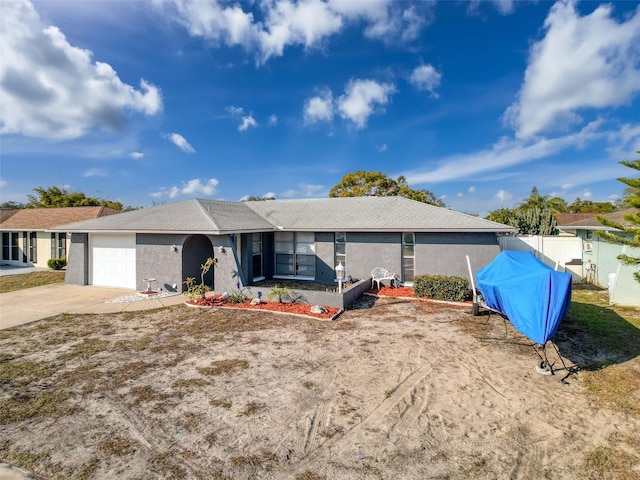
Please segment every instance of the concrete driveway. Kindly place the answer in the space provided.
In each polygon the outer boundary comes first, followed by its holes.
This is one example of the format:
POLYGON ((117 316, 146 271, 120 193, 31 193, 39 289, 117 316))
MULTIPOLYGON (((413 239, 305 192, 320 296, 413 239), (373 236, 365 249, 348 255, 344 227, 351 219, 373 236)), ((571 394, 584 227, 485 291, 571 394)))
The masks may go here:
POLYGON ((0 294, 0 330, 31 322, 63 313, 110 313, 126 311, 144 310, 182 303, 185 298, 181 295, 152 299, 146 299, 142 301, 117 303, 105 303, 105 301, 128 295, 135 294, 134 290, 126 289, 58 284, 53 284, 0 294))

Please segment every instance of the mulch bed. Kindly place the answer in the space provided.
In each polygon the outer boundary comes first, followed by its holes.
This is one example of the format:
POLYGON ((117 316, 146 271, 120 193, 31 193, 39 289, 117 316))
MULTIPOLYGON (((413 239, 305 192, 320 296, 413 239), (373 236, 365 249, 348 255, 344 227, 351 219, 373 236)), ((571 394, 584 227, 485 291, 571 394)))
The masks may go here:
POLYGON ((383 286, 379 289, 377 288, 369 289, 366 293, 380 296, 393 297, 414 297, 414 292, 412 287, 395 287, 383 286))
POLYGON ((256 305, 251 305, 251 299, 249 298, 244 302, 234 303, 218 295, 193 301, 189 300, 185 302, 190 305, 204 307, 211 307, 234 308, 254 310, 262 310, 274 312, 303 315, 319 318, 328 319, 335 317, 340 311, 338 308, 323 306, 325 313, 311 313, 312 305, 297 303, 284 303, 264 301, 256 305))

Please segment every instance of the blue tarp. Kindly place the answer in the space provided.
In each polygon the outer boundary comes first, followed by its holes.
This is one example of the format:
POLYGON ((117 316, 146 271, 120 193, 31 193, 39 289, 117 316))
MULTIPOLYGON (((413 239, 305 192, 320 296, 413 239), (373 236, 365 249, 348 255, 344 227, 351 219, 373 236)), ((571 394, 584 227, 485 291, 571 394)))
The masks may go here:
POLYGON ((503 251, 489 264, 476 273, 478 289, 488 307, 505 314, 517 330, 534 342, 543 345, 554 335, 558 326, 568 311, 571 299, 571 274, 555 271, 537 259, 530 252, 512 251, 503 251))

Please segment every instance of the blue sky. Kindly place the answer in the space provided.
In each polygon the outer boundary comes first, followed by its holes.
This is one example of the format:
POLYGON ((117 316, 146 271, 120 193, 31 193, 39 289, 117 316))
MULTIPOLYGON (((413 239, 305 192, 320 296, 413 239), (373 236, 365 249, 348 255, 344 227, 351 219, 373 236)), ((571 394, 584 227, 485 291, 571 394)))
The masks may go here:
POLYGON ((640 2, 449 1, 445 2, 321 1, 192 2, 181 0, 143 1, 1 1, 0 85, 0 200, 25 202, 35 186, 59 186, 138 207, 196 197, 236 201, 248 196, 274 195, 278 199, 325 197, 346 173, 361 170, 381 171, 395 178, 403 174, 412 188, 431 190, 452 209, 484 215, 499 207, 513 207, 536 185, 541 193, 572 200, 614 201, 625 186, 615 178, 634 174, 617 162, 636 158, 640 145, 640 2))

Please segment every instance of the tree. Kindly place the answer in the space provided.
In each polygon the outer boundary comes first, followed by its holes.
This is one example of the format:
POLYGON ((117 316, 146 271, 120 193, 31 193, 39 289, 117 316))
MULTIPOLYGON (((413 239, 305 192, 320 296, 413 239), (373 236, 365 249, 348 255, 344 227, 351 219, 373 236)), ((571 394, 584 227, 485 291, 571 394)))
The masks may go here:
POLYGON ((519 234, 538 235, 558 235, 557 224, 557 220, 553 212, 549 208, 544 208, 532 207, 534 208, 517 209, 513 218, 509 220, 511 225, 518 228, 519 234))
POLYGON ((0 204, 0 209, 22 209, 26 208, 26 205, 22 203, 13 201, 7 201, 0 204))
POLYGON ((262 201, 275 200, 275 198, 271 196, 260 196, 262 197, 256 196, 251 196, 251 195, 244 198, 241 200, 242 202, 249 201, 262 201))
POLYGON ((548 203, 550 199, 550 195, 541 195, 538 190, 536 186, 533 186, 530 193, 529 197, 525 198, 519 205, 518 203, 518 208, 523 209, 538 208, 543 209, 548 207, 548 203))
POLYGON ((515 218, 516 212, 514 209, 505 208, 501 208, 490 212, 485 218, 485 219, 507 225, 511 225, 511 220, 515 218))
POLYGON ((576 198, 574 202, 568 206, 567 211, 571 213, 610 213, 615 211, 615 206, 609 202, 595 202, 587 200, 581 200, 580 198, 576 198))
POLYGON ((334 186, 329 193, 329 197, 386 196, 400 196, 421 202, 441 207, 445 206, 444 202, 431 192, 427 190, 414 190, 408 185, 405 177, 401 176, 395 180, 386 175, 381 172, 375 172, 359 170, 345 175, 340 183, 334 186))
POLYGON ((112 201, 99 198, 87 197, 83 192, 71 192, 64 188, 59 188, 54 186, 46 188, 40 187, 34 189, 37 195, 28 195, 28 201, 26 208, 42 208, 65 207, 92 206, 102 206, 118 210, 132 210, 132 207, 123 207, 121 202, 112 201))
MULTIPOLYGON (((605 231, 597 231, 596 233, 599 237, 608 242, 640 249, 640 177, 636 178, 618 178, 617 180, 635 189, 635 193, 626 199, 627 203, 633 208, 639 209, 634 212, 626 214, 623 217, 631 226, 626 226, 610 220, 603 216, 597 217, 601 224, 621 230, 621 234, 605 231)), ((621 254, 616 257, 623 265, 640 268, 640 257, 635 257, 625 254, 621 254)), ((640 159, 630 161, 621 161, 620 163, 625 166, 640 171, 640 159)), ((634 272, 633 274, 636 281, 640 284, 640 272, 634 272)), ((640 150, 636 153, 640 154, 640 150)))

